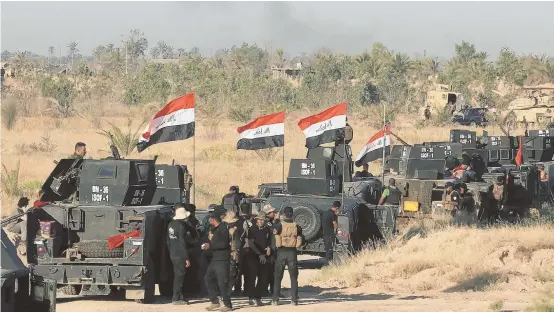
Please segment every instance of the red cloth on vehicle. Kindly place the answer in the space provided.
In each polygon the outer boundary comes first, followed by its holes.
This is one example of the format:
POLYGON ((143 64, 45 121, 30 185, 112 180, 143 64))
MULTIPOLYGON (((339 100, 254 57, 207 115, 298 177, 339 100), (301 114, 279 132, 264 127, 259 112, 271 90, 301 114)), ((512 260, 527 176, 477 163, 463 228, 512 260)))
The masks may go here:
POLYGON ((35 201, 32 208, 39 208, 49 204, 50 203, 42 201, 36 200, 38 201, 35 201))
POLYGON ((140 236, 141 232, 138 230, 134 230, 132 231, 133 232, 116 235, 109 238, 108 239, 108 248, 111 250, 120 246, 121 246, 126 238, 136 237, 140 236))

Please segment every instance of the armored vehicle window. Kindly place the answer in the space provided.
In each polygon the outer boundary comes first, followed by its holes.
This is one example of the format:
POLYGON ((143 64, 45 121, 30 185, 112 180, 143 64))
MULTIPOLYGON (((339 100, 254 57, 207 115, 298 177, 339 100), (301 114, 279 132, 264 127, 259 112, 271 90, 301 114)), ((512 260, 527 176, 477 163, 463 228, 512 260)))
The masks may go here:
POLYGON ((117 168, 115 167, 101 167, 99 171, 97 176, 98 178, 109 179, 114 179, 116 178, 117 168))
POLYGON ((136 166, 140 182, 144 182, 148 181, 149 165, 147 164, 137 164, 136 166))

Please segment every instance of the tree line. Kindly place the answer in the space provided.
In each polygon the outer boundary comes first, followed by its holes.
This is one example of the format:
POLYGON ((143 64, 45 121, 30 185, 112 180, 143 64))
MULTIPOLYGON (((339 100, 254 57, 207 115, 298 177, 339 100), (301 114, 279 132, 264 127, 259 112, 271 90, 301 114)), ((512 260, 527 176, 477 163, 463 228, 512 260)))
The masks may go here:
POLYGON ((380 113, 380 103, 388 103, 389 120, 396 114, 413 113, 425 103, 426 92, 436 83, 452 85, 454 91, 462 93, 471 105, 504 106, 514 97, 520 86, 554 82, 554 58, 546 55, 519 55, 508 48, 503 48, 495 61, 469 42, 462 41, 454 46, 455 56, 444 62, 435 57, 410 58, 407 54, 394 51, 377 42, 370 45, 365 52, 355 55, 339 54, 323 49, 308 55, 289 56, 281 49, 272 50, 247 43, 218 51, 212 56, 201 55, 198 48, 185 49, 172 47, 162 40, 152 46, 141 30, 130 30, 128 38, 118 44, 109 43, 96 47, 90 57, 80 55, 78 41, 67 43, 62 60, 55 56, 55 46, 48 47, 48 57, 41 57, 29 52, 2 52, 2 60, 21 70, 21 77, 25 77, 36 94, 56 99, 60 104, 59 113, 66 117, 72 114, 71 106, 74 101, 91 99, 101 101, 109 98, 133 106, 150 104, 163 105, 170 99, 194 90, 198 97, 200 111, 212 118, 228 117, 238 121, 250 120, 254 113, 268 113, 280 110, 316 109, 333 105, 341 101, 348 101, 351 109, 367 118, 380 113), (274 79, 271 66, 295 68, 297 63, 301 64, 297 77, 274 79), (54 73, 37 74, 33 69, 60 64, 71 69, 64 76, 54 73), (500 88, 504 89, 503 93, 493 92, 500 88), (24 72, 34 72, 30 76, 24 72))

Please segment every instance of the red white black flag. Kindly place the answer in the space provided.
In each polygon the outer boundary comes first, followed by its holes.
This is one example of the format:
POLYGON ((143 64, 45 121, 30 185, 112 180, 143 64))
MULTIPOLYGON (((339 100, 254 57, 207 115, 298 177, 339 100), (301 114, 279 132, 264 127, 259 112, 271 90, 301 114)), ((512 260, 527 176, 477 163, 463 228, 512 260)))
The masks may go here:
POLYGON ((361 166, 368 163, 376 160, 382 158, 383 154, 383 145, 385 149, 385 155, 390 155, 390 124, 386 124, 385 131, 382 129, 370 138, 369 140, 358 156, 355 163, 357 167, 361 166))
POLYGON ((300 120, 298 124, 300 128, 304 133, 306 137, 306 148, 314 148, 323 144, 333 142, 341 139, 345 137, 346 117, 347 107, 347 103, 340 103, 316 115, 310 116, 300 120))
POLYGON ((195 105, 195 94, 192 92, 179 98, 175 99, 170 102, 152 118, 141 136, 137 145, 137 149, 139 153, 154 144, 187 139, 195 135, 195 115, 194 111, 195 105))
POLYGON ((260 117, 241 127, 237 128, 237 130, 240 135, 240 139, 237 143, 237 149, 254 150, 276 147, 280 147, 284 146, 284 133, 285 111, 260 117))

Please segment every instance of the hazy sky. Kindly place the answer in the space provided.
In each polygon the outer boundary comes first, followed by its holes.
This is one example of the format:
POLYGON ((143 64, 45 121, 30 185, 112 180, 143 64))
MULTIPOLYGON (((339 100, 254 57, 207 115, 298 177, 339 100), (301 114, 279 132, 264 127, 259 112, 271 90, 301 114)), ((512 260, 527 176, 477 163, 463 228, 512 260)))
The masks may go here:
POLYGON ((309 53, 321 47, 326 47, 334 51, 353 53, 362 51, 376 41, 384 43, 387 47, 413 55, 415 53, 448 57, 454 54, 454 44, 466 40, 476 45, 478 49, 495 56, 501 48, 507 46, 519 53, 549 54, 554 56, 554 2, 304 2, 1 2, 1 50, 27 50, 46 55, 48 46, 61 46, 63 55, 67 52, 66 44, 75 40, 82 54, 89 55, 96 45, 111 43, 120 44, 123 35, 127 36, 130 29, 137 28, 144 32, 149 41, 149 49, 160 39, 177 48, 199 47, 202 53, 214 52, 218 49, 247 42, 274 48, 284 48, 289 56, 304 52, 309 53))

